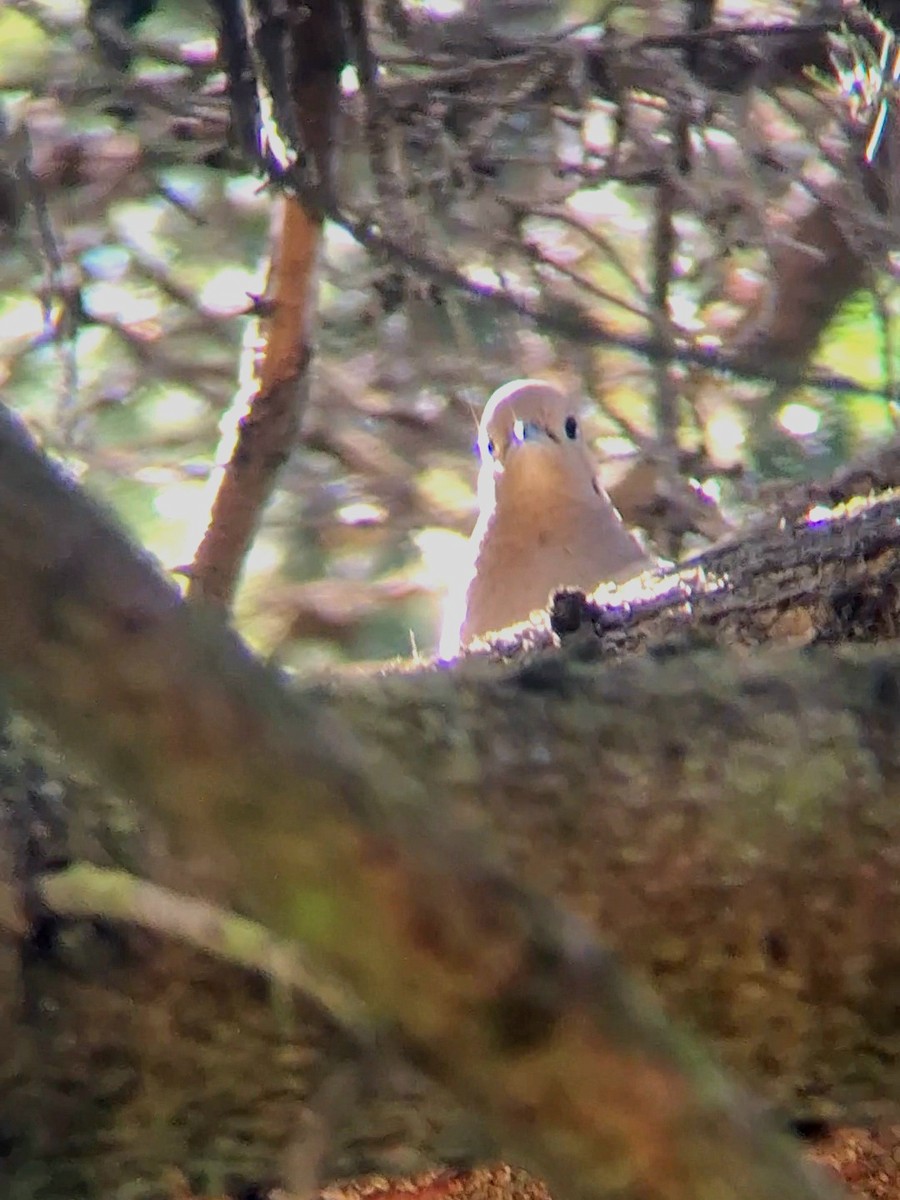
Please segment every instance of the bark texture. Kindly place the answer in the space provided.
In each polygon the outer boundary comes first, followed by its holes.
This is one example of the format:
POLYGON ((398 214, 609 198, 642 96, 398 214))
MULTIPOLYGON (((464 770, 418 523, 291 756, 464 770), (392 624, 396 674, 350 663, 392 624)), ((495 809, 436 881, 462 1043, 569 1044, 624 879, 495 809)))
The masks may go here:
MULTIPOLYGON (((38 921, 23 958, 16 943, 4 957, 6 1058, 1 1117, 18 1197, 135 1194, 135 1179, 158 1195, 164 1166, 184 1166, 219 1186, 226 1164, 253 1177, 309 1151, 307 1119, 339 1127, 315 1167, 360 1170, 387 1111, 395 1120, 387 1141, 432 1161, 481 1156, 495 1137, 509 1156, 544 1173, 559 1195, 681 1198, 708 1189, 722 1198, 818 1194, 750 1102, 709 1063, 694 1038, 664 1023, 644 987, 631 985, 585 930, 592 927, 658 988, 669 1010, 712 1038, 744 1079, 789 1113, 895 1112, 900 1097, 895 1026, 900 984, 896 719, 900 658, 893 649, 737 657, 672 642, 612 670, 596 666, 599 616, 580 623, 569 649, 506 665, 474 657, 453 670, 400 668, 309 683, 290 692, 208 613, 189 607, 82 496, 41 461, 13 421, 0 423, 0 661, 11 691, 141 803, 139 820, 128 806, 67 803, 13 771, 9 788, 8 875, 51 861, 57 824, 64 858, 135 855, 137 867, 171 885, 174 862, 189 887, 249 910, 276 931, 295 937, 358 993, 458 1102, 354 1045, 318 1011, 286 1011, 252 980, 155 941, 73 931, 38 921), (350 1057, 359 1095, 334 1107, 333 1076, 350 1057), (174 859, 145 825, 158 820, 174 838, 174 859), (566 900, 584 926, 525 889, 566 900)), ((889 500, 869 507, 884 539, 865 561, 886 572, 896 557, 889 500)), ((848 528, 838 520, 817 529, 825 562, 831 537, 848 528)))

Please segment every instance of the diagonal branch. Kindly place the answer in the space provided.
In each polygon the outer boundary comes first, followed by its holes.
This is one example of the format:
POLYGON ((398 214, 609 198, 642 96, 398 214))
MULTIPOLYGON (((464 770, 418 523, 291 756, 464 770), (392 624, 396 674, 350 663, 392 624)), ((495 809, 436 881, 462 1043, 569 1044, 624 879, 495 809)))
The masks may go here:
MULTIPOLYGON (((262 516, 262 512, 275 487, 279 473, 296 441, 302 409, 308 392, 309 330, 314 304, 314 281, 322 224, 293 197, 284 197, 281 207, 281 223, 270 282, 271 296, 264 303, 269 312, 262 323, 263 359, 258 372, 258 386, 237 423, 229 422, 232 434, 227 463, 212 474, 214 495, 208 523, 189 569, 189 598, 201 597, 230 608, 242 568, 262 516)), ((235 403, 244 410, 245 396, 240 392, 235 403)))
MULTIPOLYGON (((189 598, 203 597, 227 608, 232 603, 243 563, 282 467, 294 447, 309 388, 309 365, 323 215, 315 200, 285 195, 261 327, 263 348, 254 391, 245 413, 236 421, 227 464, 212 477, 216 491, 207 528, 189 570, 189 598)), ((302 26, 302 33, 288 37, 286 51, 291 61, 285 62, 278 46, 278 79, 290 68, 293 90, 276 98, 276 106, 288 128, 299 127, 306 170, 322 189, 330 187, 340 94, 340 72, 343 62, 332 25, 341 23, 332 6, 324 5, 302 26)), ((243 73, 237 69, 247 51, 239 22, 225 20, 232 12, 227 4, 220 11, 220 27, 225 56, 234 65, 232 87, 243 86, 243 73)), ((246 135, 249 122, 239 97, 233 95, 235 115, 246 135)), ((243 409, 246 396, 239 395, 237 405, 243 409)))
MULTIPOLYGON (((273 932, 302 940, 315 961, 355 988, 375 1013, 393 1019, 420 1061, 475 1107, 514 1159, 533 1166, 559 1197, 682 1200, 701 1194, 755 1200, 828 1195, 687 1034, 668 1026, 648 992, 630 983, 579 922, 517 885, 488 857, 481 832, 454 828, 447 804, 436 802, 440 776, 425 784, 363 732, 338 717, 320 688, 294 695, 207 611, 188 604, 71 481, 40 456, 19 424, 3 413, 0 429, 0 665, 13 696, 50 722, 69 746, 85 753, 106 777, 164 818, 181 845, 202 845, 273 932)), ((436 671, 432 677, 437 688, 465 689, 465 677, 436 671)))
POLYGON ((884 387, 869 384, 845 375, 823 371, 805 372, 790 360, 770 360, 762 366, 755 355, 724 353, 704 346, 661 346, 658 337, 622 333, 612 329, 579 306, 556 297, 549 303, 537 303, 529 292, 471 277, 458 267, 400 238, 385 234, 372 220, 332 203, 326 206, 328 218, 348 231, 361 245, 413 268, 425 278, 442 285, 457 288, 490 308, 524 317, 539 328, 566 336, 579 345, 607 346, 629 351, 653 363, 670 361, 691 364, 734 378, 780 383, 787 387, 809 386, 830 393, 848 393, 890 399, 884 387))

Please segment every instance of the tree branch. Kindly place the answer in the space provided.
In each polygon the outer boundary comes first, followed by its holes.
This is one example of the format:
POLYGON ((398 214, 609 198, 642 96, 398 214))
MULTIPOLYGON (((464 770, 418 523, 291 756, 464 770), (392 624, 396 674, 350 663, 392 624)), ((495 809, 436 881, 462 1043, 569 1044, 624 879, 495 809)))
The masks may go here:
MULTIPOLYGON (((264 349, 256 376, 257 388, 232 434, 228 464, 214 477, 217 487, 208 525, 189 570, 189 598, 203 597, 229 608, 233 599, 242 566, 280 471, 294 447, 309 386, 308 375, 323 215, 316 203, 291 195, 284 196, 261 328, 264 349)), ((330 188, 343 59, 331 46, 340 40, 340 17, 334 5, 321 5, 296 27, 283 29, 273 14, 255 30, 258 38, 275 40, 272 78, 282 80, 289 52, 293 91, 275 97, 276 109, 284 115, 285 130, 298 130, 306 170, 323 190, 330 188)), ((228 5, 219 6, 220 30, 228 63, 240 63, 245 49, 228 5)), ((235 88, 247 85, 232 74, 233 101, 235 88)))
POLYGON ((332 203, 326 205, 327 217, 342 227, 366 248, 409 266, 434 283, 456 288, 494 310, 516 314, 533 322, 540 329, 563 335, 579 345, 608 346, 632 352, 650 362, 677 362, 701 367, 734 378, 782 384, 785 388, 805 386, 831 393, 847 393, 890 399, 887 389, 847 376, 819 370, 804 372, 789 355, 786 360, 771 359, 763 366, 756 355, 733 354, 702 346, 685 345, 673 347, 661 345, 658 337, 624 333, 612 329, 575 303, 566 303, 557 297, 545 303, 536 303, 525 289, 518 290, 473 278, 444 258, 440 258, 409 241, 383 233, 372 220, 332 203))
MULTIPOLYGON (((45 915, 70 919, 92 918, 133 925, 177 940, 225 961, 262 975, 276 985, 307 998, 347 1034, 362 1043, 371 1032, 364 1010, 345 990, 309 967, 298 947, 272 937, 263 927, 230 911, 143 880, 127 872, 81 863, 56 872, 47 872, 30 881, 28 901, 45 915)), ((28 931, 20 908, 16 903, 10 887, 0 888, 0 927, 21 937, 28 931)))
MULTIPOLYGON (((321 687, 293 694, 208 612, 186 603, 77 488, 37 454, 22 428, 5 413, 0 420, 0 665, 15 697, 50 722, 64 740, 166 822, 181 845, 200 845, 273 931, 303 941, 314 960, 353 987, 376 1015, 393 1019, 421 1062, 478 1110, 514 1159, 536 1168, 560 1197, 628 1196, 678 1200, 701 1193, 744 1198, 824 1195, 781 1140, 705 1058, 692 1038, 667 1026, 645 989, 629 984, 579 923, 517 885, 488 855, 480 830, 457 831, 449 817, 453 782, 468 763, 468 797, 490 787, 491 754, 461 742, 451 774, 429 770, 427 783, 386 749, 382 730, 367 736, 365 710, 350 727, 321 687), (436 802, 444 778, 448 804, 436 802)), ((792 719, 775 762, 775 784, 801 786, 798 827, 816 827, 818 806, 836 803, 834 770, 804 786, 812 733, 792 719)), ((654 756, 673 744, 668 703, 659 746, 646 717, 638 717, 633 697, 621 707, 632 723, 620 727, 616 708, 600 705, 597 746, 639 736, 654 756)), ((465 672, 434 672, 421 676, 422 701, 429 693, 452 714, 469 702, 465 672)), ((491 675, 482 682, 503 724, 533 702, 527 686, 491 675)), ((722 686, 739 687, 728 668, 691 679, 689 690, 716 696, 717 716, 723 711, 722 686)), ((764 758, 747 779, 741 770, 726 776, 739 806, 742 794, 765 795, 764 758)), ((852 733, 837 715, 825 723, 835 764, 852 733)), ((649 686, 670 702, 677 677, 670 670, 649 686)), ((884 685, 865 714, 884 727, 884 685)), ((724 749, 711 721, 707 750, 721 763, 724 749)), ((612 760, 593 779, 602 790, 617 777, 612 760)), ((811 695, 828 696, 828 666, 824 664, 811 695)), ((618 691, 622 679, 597 683, 618 691)), ((753 707, 753 679, 744 700, 753 707)))
POLYGON ((296 442, 302 409, 308 392, 309 330, 314 304, 314 283, 322 221, 307 212, 295 197, 285 196, 281 208, 281 222, 270 280, 271 298, 262 302, 268 311, 261 325, 264 348, 256 390, 247 404, 245 393, 239 393, 235 404, 244 411, 237 420, 228 420, 230 448, 227 463, 211 477, 215 490, 208 524, 188 569, 190 599, 201 598, 231 607, 243 564, 281 470, 296 442))

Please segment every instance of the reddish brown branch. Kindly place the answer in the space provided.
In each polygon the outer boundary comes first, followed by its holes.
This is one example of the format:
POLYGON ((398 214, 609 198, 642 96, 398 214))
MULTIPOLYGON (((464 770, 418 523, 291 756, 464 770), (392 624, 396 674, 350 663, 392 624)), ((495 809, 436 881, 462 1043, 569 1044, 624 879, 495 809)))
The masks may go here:
MULTIPOLYGON (((258 372, 258 387, 240 421, 230 460, 224 470, 207 529, 197 550, 190 572, 189 598, 203 597, 227 608, 233 599, 241 569, 280 470, 294 444, 309 384, 307 370, 311 350, 310 333, 314 311, 316 269, 324 215, 315 199, 284 198, 282 222, 270 275, 262 333, 264 348, 258 372)), ((339 16, 333 6, 323 5, 311 10, 292 46, 294 90, 293 99, 302 145, 297 148, 305 170, 320 191, 330 187, 336 119, 340 100, 339 80, 343 61, 339 16)))
POLYGON ((227 607, 232 601, 243 563, 280 470, 295 443, 300 414, 308 390, 309 330, 312 315, 315 269, 321 234, 321 219, 308 213, 296 199, 285 197, 278 251, 270 277, 270 315, 265 320, 265 351, 259 370, 259 386, 239 424, 233 450, 212 506, 209 524, 196 552, 190 575, 188 594, 192 599, 201 596, 227 607))

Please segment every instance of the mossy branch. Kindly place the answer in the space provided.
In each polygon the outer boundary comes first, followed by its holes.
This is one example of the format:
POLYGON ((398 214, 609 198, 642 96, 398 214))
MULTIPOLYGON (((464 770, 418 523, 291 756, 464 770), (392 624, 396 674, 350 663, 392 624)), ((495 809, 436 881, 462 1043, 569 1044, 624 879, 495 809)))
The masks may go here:
MULTIPOLYGON (((747 1198, 824 1195, 794 1155, 688 1035, 666 1023, 646 989, 629 982, 581 923, 513 881, 483 838, 451 809, 449 785, 427 763, 427 789, 412 770, 427 740, 415 737, 398 758, 360 722, 353 728, 323 687, 296 692, 256 660, 215 615, 185 601, 99 509, 37 452, 21 426, 4 413, 0 420, 0 661, 12 692, 112 781, 162 817, 182 845, 203 846, 273 932, 300 940, 314 959, 353 987, 377 1018, 391 1019, 422 1062, 482 1114, 511 1155, 544 1176, 559 1197, 629 1196, 677 1200, 699 1194, 747 1198)), ((688 717, 692 684, 703 707, 728 674, 685 673, 672 663, 656 677, 634 674, 608 683, 624 706, 602 705, 578 737, 604 749, 608 777, 624 773, 635 738, 648 750, 642 782, 652 781, 661 753, 676 784, 703 783, 702 772, 686 780, 675 716, 688 717)), ((802 826, 816 829, 848 792, 838 743, 826 772, 806 787, 810 733, 797 711, 770 763, 761 745, 732 724, 725 694, 705 719, 720 731, 708 740, 720 757, 730 742, 749 751, 746 774, 756 807, 748 819, 766 824, 765 804, 796 807, 802 826)), ((466 742, 470 792, 487 789, 506 752, 502 742, 481 751, 471 732, 486 725, 471 696, 497 704, 500 736, 513 704, 514 726, 524 724, 523 682, 473 664, 484 674, 467 686, 465 672, 422 672, 421 697, 431 688, 453 697, 449 733, 466 742)), ((813 694, 822 697, 837 680, 837 669, 822 663, 813 694)), ((515 775, 523 798, 529 794, 531 768, 521 762, 515 775)), ((531 676, 545 712, 553 707, 543 679, 531 676)), ((532 724, 537 764, 552 756, 532 724)), ((631 804, 647 800, 635 774, 631 804)), ((855 729, 848 718, 844 741, 853 750, 855 729)), ((873 711, 886 722, 882 687, 873 711)), ((739 830, 747 818, 737 811, 729 818, 739 830)), ((730 687, 745 686, 732 668, 730 687)))

